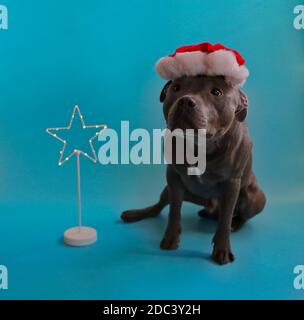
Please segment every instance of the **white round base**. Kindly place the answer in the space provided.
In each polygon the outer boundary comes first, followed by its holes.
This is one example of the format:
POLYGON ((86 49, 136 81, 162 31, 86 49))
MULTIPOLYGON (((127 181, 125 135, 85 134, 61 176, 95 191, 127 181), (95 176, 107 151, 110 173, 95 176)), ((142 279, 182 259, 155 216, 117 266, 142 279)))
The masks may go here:
POLYGON ((97 240, 97 231, 93 228, 84 226, 80 227, 77 226, 69 229, 64 232, 64 243, 70 246, 86 246, 95 243, 97 240))

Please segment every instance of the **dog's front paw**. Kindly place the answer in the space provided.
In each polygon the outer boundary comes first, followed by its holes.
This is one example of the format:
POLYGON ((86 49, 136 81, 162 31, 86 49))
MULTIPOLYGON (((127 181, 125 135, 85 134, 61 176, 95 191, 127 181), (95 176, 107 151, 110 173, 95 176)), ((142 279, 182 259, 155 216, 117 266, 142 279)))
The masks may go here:
POLYGON ((160 248, 162 249, 169 250, 173 250, 177 249, 179 245, 179 241, 178 237, 173 237, 171 238, 163 238, 160 244, 160 248))
POLYGON ((164 236, 160 244, 160 248, 163 249, 170 250, 174 250, 178 248, 179 244, 179 235, 181 231, 180 232, 180 229, 175 232, 173 232, 167 231, 164 236))
POLYGON ((212 255, 212 259, 217 263, 221 265, 223 265, 234 261, 235 259, 235 258, 229 247, 225 247, 221 248, 222 247, 217 248, 215 245, 213 251, 212 255))

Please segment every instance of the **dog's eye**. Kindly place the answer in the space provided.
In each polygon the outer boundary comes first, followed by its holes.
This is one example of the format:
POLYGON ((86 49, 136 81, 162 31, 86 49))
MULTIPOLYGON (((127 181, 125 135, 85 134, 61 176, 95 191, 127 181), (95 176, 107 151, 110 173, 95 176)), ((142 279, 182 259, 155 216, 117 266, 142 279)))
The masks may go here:
POLYGON ((210 89, 212 90, 210 91, 212 95, 217 96, 217 97, 223 95, 222 91, 221 90, 217 88, 212 88, 214 89, 210 89))
POLYGON ((180 90, 180 85, 179 84, 175 84, 173 87, 173 91, 176 92, 180 90))

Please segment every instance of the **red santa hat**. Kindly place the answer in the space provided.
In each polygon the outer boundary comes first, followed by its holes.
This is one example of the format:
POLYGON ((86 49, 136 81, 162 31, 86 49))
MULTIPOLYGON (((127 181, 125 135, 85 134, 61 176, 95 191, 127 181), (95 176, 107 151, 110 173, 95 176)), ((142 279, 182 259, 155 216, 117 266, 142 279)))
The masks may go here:
POLYGON ((235 50, 225 47, 220 44, 213 45, 207 42, 204 42, 199 44, 179 47, 174 53, 160 59, 156 65, 156 70, 162 78, 169 80, 173 80, 183 76, 209 75, 211 76, 220 75, 225 76, 227 81, 234 85, 241 86, 245 83, 246 79, 249 75, 249 71, 245 66, 245 61, 241 55, 235 50))

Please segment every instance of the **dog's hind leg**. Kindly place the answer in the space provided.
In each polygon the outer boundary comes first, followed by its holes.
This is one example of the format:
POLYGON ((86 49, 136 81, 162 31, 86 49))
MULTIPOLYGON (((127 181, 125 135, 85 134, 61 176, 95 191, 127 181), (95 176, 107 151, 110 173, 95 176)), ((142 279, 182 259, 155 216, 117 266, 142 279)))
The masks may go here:
POLYGON ((166 186, 162 192, 159 200, 157 203, 151 206, 147 207, 143 209, 137 209, 124 211, 121 215, 122 220, 126 222, 135 222, 148 218, 154 217, 160 214, 161 210, 167 205, 169 204, 169 200, 168 187, 166 186))
POLYGON ((218 217, 218 200, 217 198, 213 198, 207 199, 200 196, 198 196, 186 190, 184 195, 184 199, 183 200, 187 202, 194 203, 194 204, 204 206, 204 209, 203 209, 198 212, 198 216, 212 219, 217 219, 218 217))
POLYGON ((204 205, 204 209, 200 210, 198 213, 198 214, 200 217, 214 220, 217 220, 219 215, 218 208, 218 199, 216 198, 210 198, 212 199, 207 199, 205 204, 204 205))
POLYGON ((266 198, 263 192, 259 187, 255 181, 247 187, 241 189, 239 197, 232 222, 232 231, 238 231, 244 224, 248 220, 252 218, 256 215, 262 211, 266 203, 266 198))

